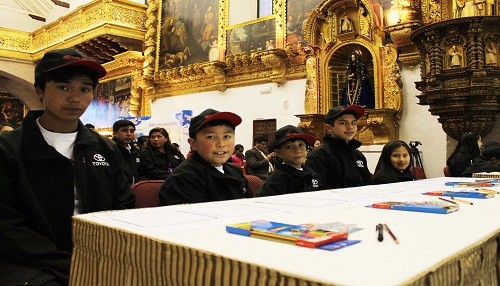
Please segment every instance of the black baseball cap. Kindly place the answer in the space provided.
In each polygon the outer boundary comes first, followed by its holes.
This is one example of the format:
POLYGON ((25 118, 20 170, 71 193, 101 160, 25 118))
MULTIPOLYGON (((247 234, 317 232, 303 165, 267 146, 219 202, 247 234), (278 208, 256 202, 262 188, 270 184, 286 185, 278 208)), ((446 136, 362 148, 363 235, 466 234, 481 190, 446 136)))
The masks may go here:
POLYGON ((222 112, 212 109, 207 109, 198 115, 191 118, 191 123, 189 129, 189 137, 194 138, 197 131, 202 127, 208 123, 214 121, 219 120, 223 120, 228 122, 234 127, 238 126, 242 121, 241 117, 234 113, 230 112, 222 112))
POLYGON ((98 78, 102 78, 106 75, 106 71, 104 67, 100 64, 84 54, 80 52, 75 49, 68 48, 66 49, 60 49, 47 52, 38 63, 35 68, 35 75, 37 75, 56 70, 65 67, 73 66, 74 67, 85 67, 91 70, 98 78))
POLYGON ((328 124, 332 123, 335 119, 345 113, 353 114, 356 119, 358 119, 364 115, 364 109, 362 106, 358 105, 352 105, 348 106, 338 106, 331 109, 330 110, 327 114, 325 118, 325 122, 328 124))
POLYGON ((274 138, 269 149, 270 150, 274 150, 281 144, 286 141, 293 140, 301 139, 305 141, 307 145, 312 146, 315 141, 315 137, 311 135, 306 133, 301 129, 295 126, 290 125, 286 125, 275 132, 274 138))

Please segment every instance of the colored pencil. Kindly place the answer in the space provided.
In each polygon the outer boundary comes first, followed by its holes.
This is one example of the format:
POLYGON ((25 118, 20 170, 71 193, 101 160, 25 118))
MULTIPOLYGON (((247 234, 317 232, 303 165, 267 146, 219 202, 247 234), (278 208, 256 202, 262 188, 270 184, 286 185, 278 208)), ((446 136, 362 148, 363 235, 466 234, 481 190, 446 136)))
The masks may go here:
POLYGON ((439 198, 439 199, 453 204, 455 205, 459 205, 455 202, 450 200, 440 197, 439 198))
POLYGON ((387 225, 388 224, 384 224, 384 226, 387 231, 392 238, 396 244, 399 244, 399 240, 397 238, 390 229, 387 225))
POLYGON ((465 203, 463 204, 473 205, 473 203, 465 200, 452 197, 451 196, 451 200, 458 202, 465 203))

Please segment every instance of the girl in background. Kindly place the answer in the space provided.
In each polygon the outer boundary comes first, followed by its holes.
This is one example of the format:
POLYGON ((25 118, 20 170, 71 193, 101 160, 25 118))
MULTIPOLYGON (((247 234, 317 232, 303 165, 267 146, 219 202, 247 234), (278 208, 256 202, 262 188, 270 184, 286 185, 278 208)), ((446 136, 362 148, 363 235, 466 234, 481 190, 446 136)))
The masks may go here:
POLYGON ((411 173, 412 160, 410 147, 403 141, 397 140, 388 143, 384 146, 374 174, 374 183, 377 184, 392 183, 415 180, 412 171, 411 173))
POLYGON ((481 151, 482 145, 481 136, 478 134, 470 132, 464 132, 462 135, 460 140, 453 153, 448 157, 447 162, 447 166, 449 166, 450 172, 452 177, 460 177, 465 170, 471 165, 472 160, 473 160, 481 155, 481 151))
POLYGON ((234 153, 231 155, 231 159, 232 163, 238 164, 242 169, 243 173, 246 174, 245 168, 246 162, 244 154, 244 149, 243 145, 239 144, 236 144, 234 153))

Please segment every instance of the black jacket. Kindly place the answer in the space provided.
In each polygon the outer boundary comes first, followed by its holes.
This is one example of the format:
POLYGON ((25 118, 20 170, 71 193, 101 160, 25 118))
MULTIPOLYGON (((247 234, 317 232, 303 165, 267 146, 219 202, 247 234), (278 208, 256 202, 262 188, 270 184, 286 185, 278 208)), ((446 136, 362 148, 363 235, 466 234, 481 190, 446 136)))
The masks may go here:
POLYGON ((140 161, 138 169, 139 176, 139 180, 163 180, 167 178, 172 172, 185 158, 177 149, 171 148, 165 148, 165 154, 156 149, 149 147, 139 151, 139 159, 140 161))
POLYGON ((500 172, 500 166, 498 163, 496 164, 486 158, 482 157, 484 156, 479 156, 479 157, 473 160, 471 165, 467 167, 467 169, 460 175, 463 177, 471 177, 473 173, 488 172, 500 172))
POLYGON ((361 152, 357 150, 363 143, 353 139, 349 142, 326 135, 323 139, 322 144, 311 151, 307 156, 306 166, 316 172, 319 183, 319 190, 328 189, 353 187, 372 184, 372 175, 368 169, 367 165, 367 161, 365 157, 361 152))
POLYGON ((462 154, 463 153, 456 153, 455 155, 447 160, 447 165, 449 166, 452 177, 460 177, 465 170, 470 166, 472 162, 472 158, 470 158, 470 156, 462 154))
POLYGON ((190 158, 182 162, 165 181, 162 187, 159 195, 160 199, 160 205, 169 205, 227 200, 252 197, 252 193, 248 186, 248 183, 239 167, 228 163, 223 164, 224 174, 202 158, 197 152, 193 152, 190 158))
MULTIPOLYGON (((250 175, 254 175, 260 178, 265 181, 269 175, 269 162, 266 157, 265 158, 255 146, 245 152, 245 158, 247 163, 248 173, 250 175)), ((263 154, 268 155, 267 150, 263 154)))
POLYGON ((384 169, 378 172, 375 172, 374 177, 373 175, 374 180, 374 184, 396 183, 397 182, 411 181, 414 180, 414 176, 412 172, 408 169, 407 171, 400 171, 393 168, 389 168, 391 169, 384 169))
POLYGON ((270 175, 258 196, 269 196, 303 192, 314 191, 319 190, 319 185, 314 171, 304 166, 302 171, 286 164, 277 164, 275 167, 275 171, 270 175))
POLYGON ((115 137, 113 140, 117 145, 119 150, 122 156, 125 175, 128 178, 130 185, 139 180, 138 168, 140 160, 139 157, 139 150, 134 144, 130 144, 131 148, 130 151, 126 148, 121 145, 117 141, 115 137))
POLYGON ((69 275, 72 246, 71 231, 75 202, 75 185, 83 213, 116 209, 133 208, 135 200, 128 182, 124 175, 122 159, 114 142, 88 129, 80 122, 74 148, 74 161, 68 159, 59 153, 45 141, 35 121, 43 112, 29 112, 23 121, 21 128, 0 136, 0 285, 6 285, 1 280, 7 276, 1 270, 19 271, 26 280, 42 271, 58 277, 59 281, 66 283, 69 275))

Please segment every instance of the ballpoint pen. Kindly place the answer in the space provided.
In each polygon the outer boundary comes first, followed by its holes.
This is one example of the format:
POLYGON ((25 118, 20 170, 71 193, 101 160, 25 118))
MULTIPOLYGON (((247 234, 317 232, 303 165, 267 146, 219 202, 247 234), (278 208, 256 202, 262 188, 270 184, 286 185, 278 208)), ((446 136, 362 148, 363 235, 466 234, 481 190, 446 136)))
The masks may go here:
POLYGON ((378 231, 378 238, 377 238, 379 242, 382 242, 384 238, 383 235, 383 226, 380 222, 376 227, 376 231, 378 231))

